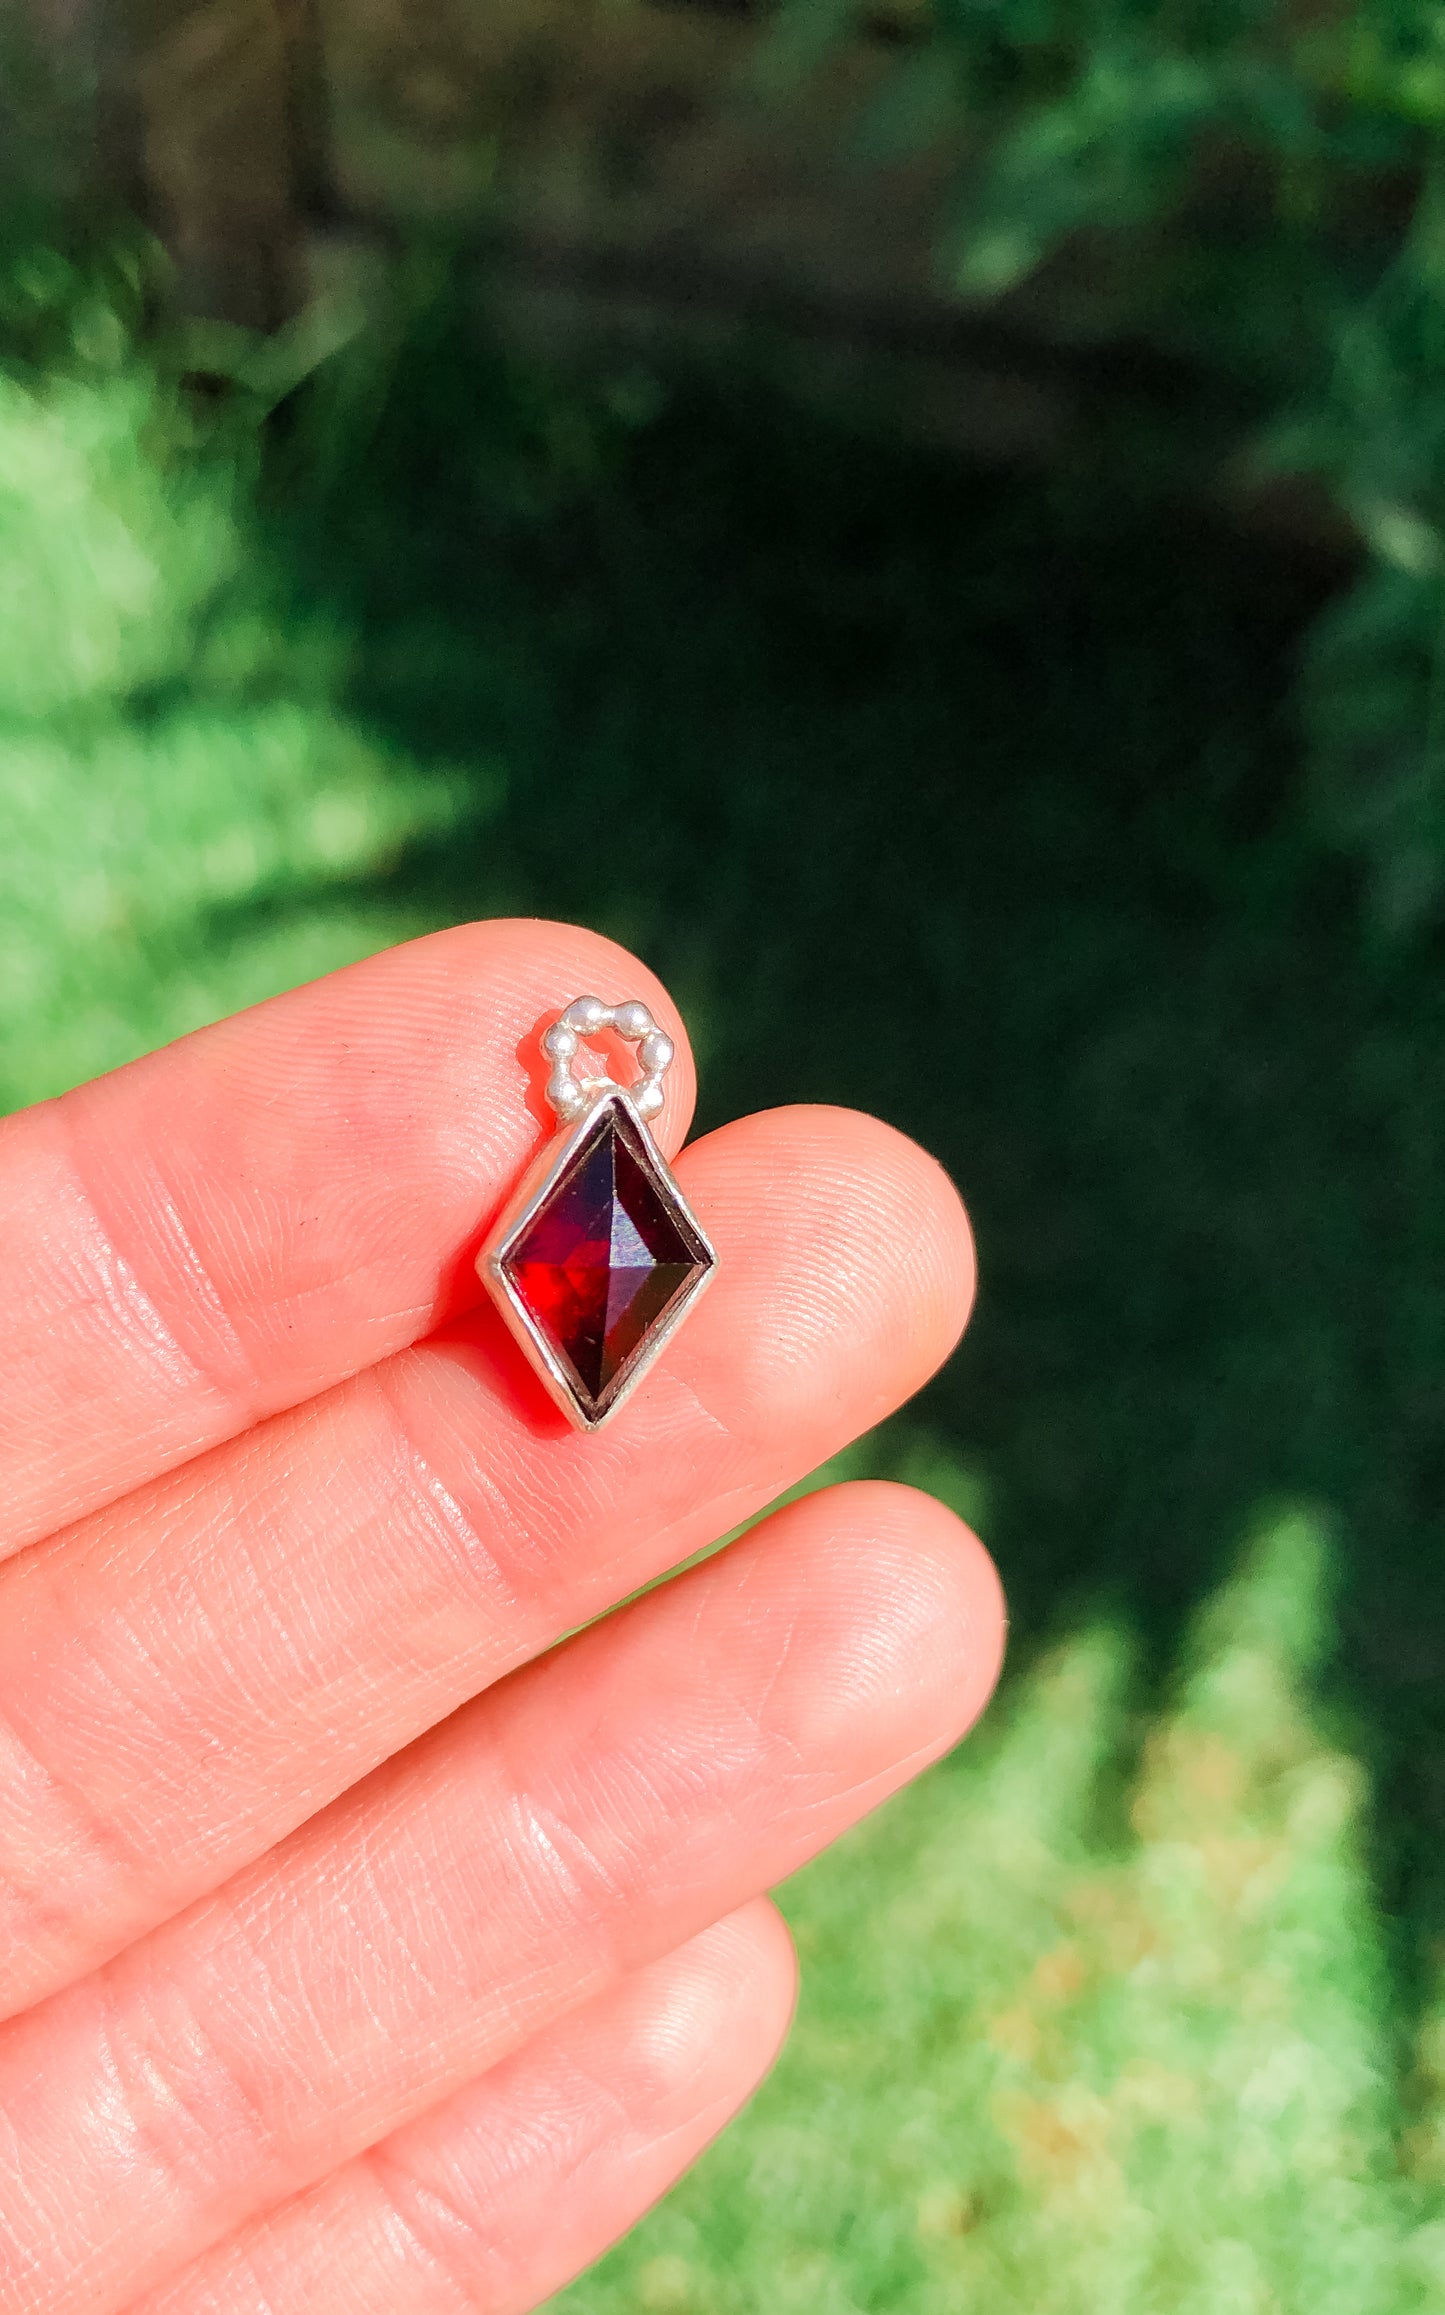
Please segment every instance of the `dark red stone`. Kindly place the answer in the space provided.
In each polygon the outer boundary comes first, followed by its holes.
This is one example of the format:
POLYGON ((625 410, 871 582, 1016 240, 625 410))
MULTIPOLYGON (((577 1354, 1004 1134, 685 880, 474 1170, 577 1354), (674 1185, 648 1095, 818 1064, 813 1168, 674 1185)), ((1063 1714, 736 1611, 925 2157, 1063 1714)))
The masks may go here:
POLYGON ((503 1256, 504 1272, 535 1324, 564 1365, 589 1416, 602 1413, 652 1331, 712 1258, 647 1157, 640 1132, 614 1101, 609 1103, 524 1231, 503 1256))

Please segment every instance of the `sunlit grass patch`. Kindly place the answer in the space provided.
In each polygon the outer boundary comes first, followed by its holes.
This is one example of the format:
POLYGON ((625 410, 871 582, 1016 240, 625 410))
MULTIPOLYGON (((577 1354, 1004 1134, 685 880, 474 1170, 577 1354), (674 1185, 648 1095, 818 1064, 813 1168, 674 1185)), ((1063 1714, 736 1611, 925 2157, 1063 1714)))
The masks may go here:
POLYGON ((135 367, 92 378, 0 379, 0 1075, 0 1104, 9 1106, 50 1093, 219 1015, 422 929, 428 920, 404 901, 378 900, 372 888, 410 841, 443 833, 461 808, 460 790, 435 765, 422 772, 349 718, 335 696, 348 662, 344 635, 287 624, 247 530, 252 466, 245 443, 198 443, 183 403, 135 367))
POLYGON ((1141 1722, 1137 1673, 1127 1635, 1099 1624, 1058 1645, 1029 1670, 967 1747, 789 1886, 783 1900, 803 1957, 805 1991, 794 2044, 742 2125, 637 2236, 560 2302, 578 2315, 654 2306, 724 2315, 759 2309, 1011 2315, 1391 2315, 1424 2303, 1440 2237, 1401 2171, 1394 2142, 1393 2044, 1379 1933, 1360 1840, 1363 1774, 1319 1722, 1311 1681, 1329 1633, 1330 1538, 1314 1514, 1288 1510, 1263 1519, 1231 1580, 1195 1620, 1171 1699, 1141 1722))

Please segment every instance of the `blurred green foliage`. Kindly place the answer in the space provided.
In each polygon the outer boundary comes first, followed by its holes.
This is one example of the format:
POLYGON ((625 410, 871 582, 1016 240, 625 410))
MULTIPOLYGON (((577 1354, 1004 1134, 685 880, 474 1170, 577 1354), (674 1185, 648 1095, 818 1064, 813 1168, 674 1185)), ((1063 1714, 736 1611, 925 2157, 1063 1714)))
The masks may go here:
MULTIPOLYGON (((888 161, 946 138, 965 154, 939 262, 955 290, 978 305, 1005 303, 1039 276, 1055 278, 1063 331, 1172 351, 1228 386, 1256 477, 1311 476, 1326 486, 1366 546, 1367 564, 1350 596, 1320 619, 1303 660, 1300 706, 1312 753, 1312 812, 1321 835, 1367 865, 1367 924, 1387 946, 1438 922, 1445 903, 1445 207, 1445 21, 1431 0, 1337 0, 1295 8, 1263 0, 923 0, 890 16, 906 37, 903 55, 863 132, 863 158, 888 161)), ((870 0, 781 0, 764 80, 784 85, 844 32, 877 17, 870 0)))
POLYGON ((0 412, 0 961, 4 1100, 33 1099, 209 1017, 425 925, 508 909, 583 916, 638 946, 671 981, 697 1034, 708 1123, 767 1099, 852 1099, 935 1147, 969 1195, 983 1254, 982 1306, 964 1353, 913 1413, 843 1461, 929 1485, 976 1520, 1000 1557, 1014 1621, 1012 1676, 981 1736, 787 1891, 808 1975, 799 2035, 767 2094, 690 2185, 564 2303, 583 2311, 1092 2315, 1413 2315, 1445 2291, 1444 1590, 1441 1579, 1441 991, 1434 971, 1378 974, 1362 959, 1349 883, 1304 832, 1284 699, 1312 590, 1171 519, 1124 478, 982 479, 800 416, 745 381, 609 382, 588 393, 516 369, 490 347, 462 275, 420 260, 376 322, 277 405, 277 378, 305 352, 234 347, 235 394, 203 397, 131 327, 146 262, 80 247, 18 257, 0 412))

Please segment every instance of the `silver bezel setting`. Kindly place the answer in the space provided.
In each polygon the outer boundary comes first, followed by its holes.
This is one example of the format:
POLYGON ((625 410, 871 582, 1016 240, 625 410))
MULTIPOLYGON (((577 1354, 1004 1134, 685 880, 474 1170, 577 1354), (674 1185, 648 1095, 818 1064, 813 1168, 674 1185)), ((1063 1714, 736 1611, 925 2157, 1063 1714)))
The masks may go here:
POLYGON ((587 1089, 591 1095, 580 1115, 562 1125, 528 1168, 480 1252, 476 1266, 513 1335, 555 1401, 578 1429, 594 1433, 613 1417, 648 1372, 715 1273, 718 1258, 715 1249, 687 1201, 629 1092, 607 1081, 587 1089), (700 1268, 624 1364, 595 1408, 582 1398, 568 1368, 529 1313, 505 1268, 507 1257, 576 1155, 614 1108, 624 1113, 636 1155, 655 1178, 660 1193, 674 1206, 697 1245, 700 1268))

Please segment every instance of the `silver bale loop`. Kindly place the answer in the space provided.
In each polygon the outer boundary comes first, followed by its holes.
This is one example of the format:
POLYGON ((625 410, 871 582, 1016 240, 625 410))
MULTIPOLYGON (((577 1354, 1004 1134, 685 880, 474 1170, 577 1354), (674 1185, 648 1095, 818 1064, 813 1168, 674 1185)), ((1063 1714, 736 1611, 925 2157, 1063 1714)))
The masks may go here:
POLYGON ((592 995, 575 998, 542 1037, 542 1047, 553 1067, 545 1088, 547 1100, 563 1123, 571 1123, 602 1094, 616 1089, 609 1075, 577 1077, 573 1066, 581 1041, 609 1028, 626 1041, 639 1047, 640 1075, 627 1092, 634 1108, 643 1119, 655 1118, 664 1106, 663 1078, 675 1054, 672 1040, 657 1027, 648 1008, 636 1000, 610 1006, 592 995))

